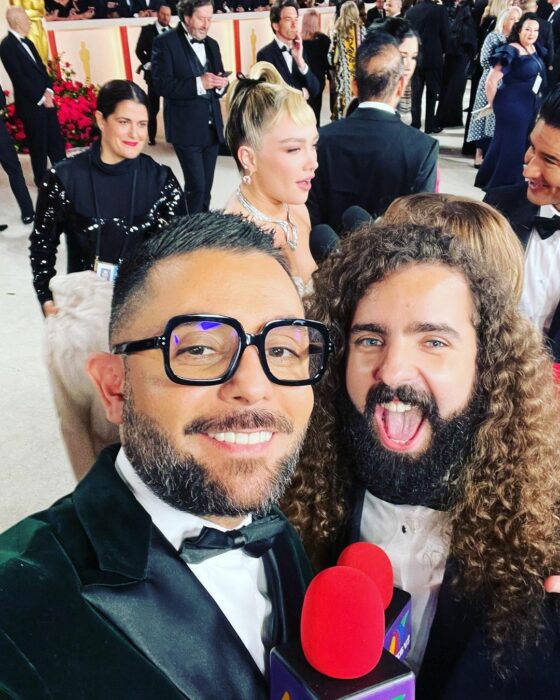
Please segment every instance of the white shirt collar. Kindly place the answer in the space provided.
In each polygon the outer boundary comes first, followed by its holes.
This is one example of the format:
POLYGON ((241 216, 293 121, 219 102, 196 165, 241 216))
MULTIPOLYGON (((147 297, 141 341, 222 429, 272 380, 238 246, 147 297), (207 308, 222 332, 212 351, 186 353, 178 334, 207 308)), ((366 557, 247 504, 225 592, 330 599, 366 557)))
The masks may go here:
POLYGON ((285 47, 289 50, 287 51, 291 51, 291 47, 287 44, 285 43, 276 36, 274 38, 279 48, 282 49, 282 47, 285 47))
POLYGON ((555 216, 560 216, 560 211, 555 207, 551 204, 547 204, 549 205, 544 205, 540 207, 539 216, 546 218, 551 218, 555 216))
POLYGON ((7 31, 16 37, 19 41, 21 41, 26 38, 24 35, 22 35, 14 30, 10 28, 7 31))
MULTIPOLYGON (((115 464, 117 472, 131 491, 138 502, 150 516, 154 524, 175 549, 179 550, 185 537, 197 537, 204 526, 216 528, 221 531, 228 530, 215 523, 187 512, 174 508, 157 497, 142 480, 121 448, 117 456, 115 464)), ((246 525, 252 522, 252 516, 248 515, 238 527, 246 525)))
POLYGON ((396 110, 388 104, 386 103, 374 101, 363 101, 358 106, 359 109, 378 109, 392 114, 396 114, 396 110))
POLYGON ((156 19, 155 25, 158 32, 159 33, 160 33, 164 30, 168 30, 172 27, 166 26, 168 27, 163 27, 156 19))

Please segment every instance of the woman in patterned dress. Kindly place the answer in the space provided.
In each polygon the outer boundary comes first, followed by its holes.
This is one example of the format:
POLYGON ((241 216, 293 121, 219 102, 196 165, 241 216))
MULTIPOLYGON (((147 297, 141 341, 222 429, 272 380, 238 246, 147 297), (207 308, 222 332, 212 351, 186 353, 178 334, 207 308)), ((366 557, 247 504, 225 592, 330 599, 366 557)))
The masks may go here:
POLYGON ((352 99, 352 82, 355 72, 357 50, 365 35, 365 29, 360 20, 358 8, 355 2, 349 0, 341 6, 340 16, 335 24, 329 55, 329 63, 334 68, 336 88, 336 99, 331 117, 334 120, 343 118, 347 107, 352 99))
POLYGON ((498 17, 495 29, 488 34, 482 46, 480 54, 480 62, 483 72, 477 88, 477 92, 473 106, 473 117, 470 122, 466 142, 476 142, 475 168, 479 168, 494 132, 495 126, 495 117, 492 111, 486 117, 476 118, 476 114, 488 104, 485 87, 487 78, 492 68, 489 59, 497 48, 505 43, 513 26, 521 17, 521 9, 515 5, 502 11, 498 17))

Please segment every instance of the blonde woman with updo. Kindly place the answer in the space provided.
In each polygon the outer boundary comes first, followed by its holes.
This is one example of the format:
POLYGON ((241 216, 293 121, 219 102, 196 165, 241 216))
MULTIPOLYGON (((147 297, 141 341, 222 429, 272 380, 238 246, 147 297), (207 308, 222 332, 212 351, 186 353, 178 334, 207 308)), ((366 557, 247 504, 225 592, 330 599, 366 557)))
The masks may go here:
POLYGON ((288 86, 274 67, 266 62, 257 62, 247 76, 238 75, 228 91, 226 104, 228 113, 224 136, 242 177, 240 185, 229 199, 224 209, 225 213, 239 214, 251 220, 263 229, 263 234, 272 236, 276 246, 283 251, 289 264, 293 278, 302 296, 310 289, 311 276, 316 267, 309 248, 310 219, 305 205, 317 165, 316 145, 318 138, 315 115, 300 91, 288 86))

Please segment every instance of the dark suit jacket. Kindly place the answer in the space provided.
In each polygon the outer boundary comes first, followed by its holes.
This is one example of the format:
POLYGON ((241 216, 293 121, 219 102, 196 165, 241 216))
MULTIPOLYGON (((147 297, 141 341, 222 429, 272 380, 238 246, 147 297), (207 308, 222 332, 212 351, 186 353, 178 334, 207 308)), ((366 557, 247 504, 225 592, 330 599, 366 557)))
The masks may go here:
POLYGON ((140 61, 141 64, 140 68, 144 73, 145 80, 151 80, 151 70, 148 71, 144 70, 143 65, 147 63, 151 62, 153 41, 158 35, 155 22, 153 23, 142 27, 137 43, 135 51, 136 55, 140 61))
POLYGON ((163 0, 151 0, 148 8, 147 0, 131 0, 131 11, 133 15, 146 10, 157 11, 161 5, 167 5, 173 12, 173 7, 170 3, 163 0))
MULTIPOLYGON (((47 510, 27 518, 0 537, 0 696, 28 700, 97 700, 113 698, 121 700, 166 700, 218 698, 237 700, 244 698, 268 700, 266 681, 219 607, 161 534, 113 468, 118 445, 103 451, 93 468, 73 492, 47 510)), ((298 634, 300 607, 311 571, 296 534, 290 528, 279 535, 265 559, 269 592, 277 591, 277 640, 289 639, 298 634), (277 566, 283 576, 270 576, 277 566)))
POLYGON ((129 18, 133 16, 131 4, 128 3, 127 0, 93 0, 93 5, 95 9, 95 18, 98 19, 106 18, 110 15, 116 13, 118 17, 125 18, 129 18), (117 7, 113 8, 108 8, 106 4, 110 1, 117 1, 118 3, 117 7))
MULTIPOLYGON (((511 677, 505 681, 500 678, 492 667, 482 630, 483 611, 477 605, 458 596, 452 586, 451 581, 455 573, 453 561, 449 560, 439 594, 435 617, 432 625, 424 658, 416 683, 416 700, 527 700, 535 698, 558 697, 560 692, 560 619, 553 596, 549 596, 543 609, 545 626, 544 638, 536 648, 529 651, 517 670, 513 668, 511 677)), ((359 540, 360 526, 365 490, 359 489, 354 495, 355 500, 350 520, 342 534, 340 548, 359 540)))
MULTIPOLYGON (((164 122, 167 141, 177 145, 195 146, 205 142, 210 115, 215 126, 219 141, 223 143, 223 124, 218 95, 214 89, 207 93, 208 97, 199 96, 197 90, 196 77, 202 76, 205 71, 188 41, 183 27, 180 23, 176 29, 159 35, 153 42, 152 53, 152 79, 158 94, 164 97, 164 122)), ((224 71, 218 42, 208 36, 205 44, 209 71, 217 74, 224 71)))
POLYGON ((418 63, 422 68, 438 68, 443 66, 443 55, 447 50, 450 29, 447 11, 443 5, 439 5, 431 0, 423 0, 406 12, 406 18, 421 38, 421 48, 418 63))
POLYGON ((554 55, 554 38, 551 24, 542 18, 538 18, 539 27, 539 31, 537 43, 546 51, 541 52, 544 57, 545 63, 547 67, 551 67, 553 65, 554 55))
MULTIPOLYGON (((524 248, 526 247, 533 227, 534 218, 538 215, 540 207, 531 203, 527 198, 527 183, 496 188, 486 194, 484 201, 498 209, 508 219, 524 248)), ((554 315, 546 339, 554 356, 554 362, 560 362, 560 299, 554 315)))
POLYGON ((434 191, 439 144, 435 139, 403 123, 399 116, 378 109, 358 108, 348 117, 321 128, 318 149, 318 166, 307 203, 312 224, 327 223, 337 231, 340 227, 342 214, 349 206, 356 205, 363 207, 374 217, 381 216, 394 199, 402 195, 425 191, 434 191))
POLYGON ((373 7, 367 11, 366 15, 366 19, 365 26, 368 27, 375 21, 379 20, 383 21, 386 17, 385 10, 380 11, 377 7, 373 7))
POLYGON ((0 57, 11 80, 14 92, 14 99, 17 111, 20 115, 32 116, 33 112, 44 108, 37 105, 43 96, 46 89, 52 87, 52 82, 36 49, 32 43, 30 47, 36 61, 33 61, 20 41, 9 32, 0 44, 0 57))
POLYGON ((286 83, 297 89, 301 89, 305 87, 308 90, 310 97, 318 96, 320 89, 319 79, 313 74, 304 49, 304 59, 309 68, 308 72, 304 75, 301 74, 294 60, 293 63, 292 73, 289 72, 283 53, 274 39, 270 44, 266 45, 257 52, 257 61, 266 61, 274 65, 286 83))

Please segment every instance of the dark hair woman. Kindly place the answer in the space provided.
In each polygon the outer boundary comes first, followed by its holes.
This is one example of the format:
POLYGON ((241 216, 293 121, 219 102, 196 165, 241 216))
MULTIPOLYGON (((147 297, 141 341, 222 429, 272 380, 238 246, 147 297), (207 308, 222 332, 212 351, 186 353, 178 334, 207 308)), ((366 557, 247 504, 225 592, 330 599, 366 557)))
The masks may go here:
POLYGON ((529 135, 540 105, 540 94, 546 75, 546 69, 543 61, 539 55, 539 51, 543 51, 536 43, 540 31, 537 14, 525 13, 514 26, 508 38, 508 44, 498 48, 490 59, 490 63, 494 66, 487 79, 486 90, 489 106, 493 109, 495 117, 495 131, 488 150, 474 184, 486 191, 497 187, 522 183, 524 178, 522 168, 529 135))
POLYGON ((30 237, 30 255, 34 286, 44 314, 47 318, 47 355, 62 431, 73 467, 79 477, 93 462, 93 457, 100 446, 91 435, 85 435, 91 427, 91 406, 87 405, 87 416, 79 427, 75 422, 81 412, 78 405, 89 391, 82 364, 77 364, 83 353, 104 349, 106 342, 106 325, 112 288, 106 281, 114 281, 120 263, 145 239, 159 232, 173 216, 185 213, 183 193, 172 171, 141 152, 147 138, 148 109, 146 93, 132 81, 114 80, 103 85, 98 96, 96 117, 101 139, 84 153, 59 163, 48 173, 39 190, 34 227, 30 237), (54 278, 58 246, 62 232, 66 235, 68 273, 81 273, 54 278), (69 389, 72 361, 76 363, 71 388, 73 392, 84 378, 83 392, 72 398, 69 389))

